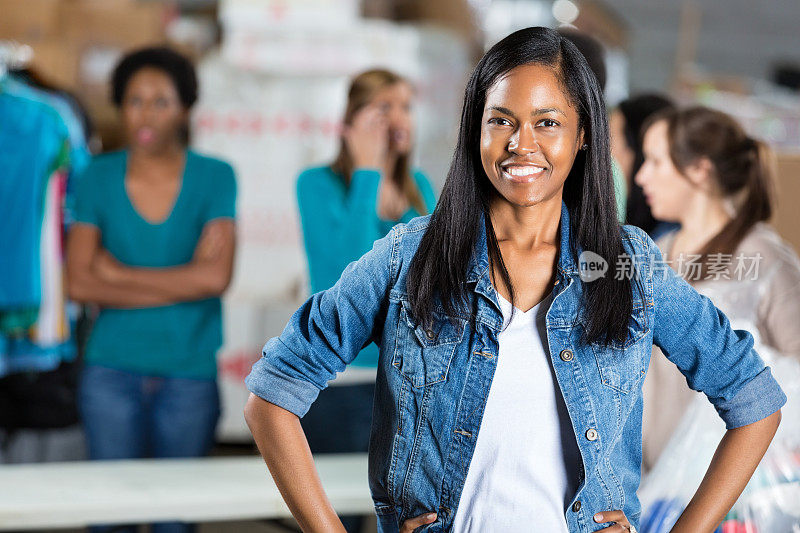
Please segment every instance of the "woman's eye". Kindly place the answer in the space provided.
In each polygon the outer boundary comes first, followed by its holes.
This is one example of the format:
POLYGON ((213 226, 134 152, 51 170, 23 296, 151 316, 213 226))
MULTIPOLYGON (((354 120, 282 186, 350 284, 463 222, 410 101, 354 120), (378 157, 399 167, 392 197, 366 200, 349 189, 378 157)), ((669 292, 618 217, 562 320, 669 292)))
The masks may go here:
POLYGON ((549 119, 544 119, 539 123, 543 126, 547 128, 553 127, 557 127, 559 124, 555 120, 549 119))
POLYGON ((498 117, 493 117, 488 120, 489 125, 490 124, 495 124, 503 126, 512 124, 510 122, 510 121, 504 118, 498 117))

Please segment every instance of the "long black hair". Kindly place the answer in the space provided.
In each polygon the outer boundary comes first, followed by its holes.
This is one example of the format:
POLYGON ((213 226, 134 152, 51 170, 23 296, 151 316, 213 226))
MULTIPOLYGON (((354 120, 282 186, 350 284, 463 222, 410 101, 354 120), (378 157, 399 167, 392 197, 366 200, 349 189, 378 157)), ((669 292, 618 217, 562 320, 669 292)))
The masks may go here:
MULTIPOLYGON (((477 64, 466 86, 458 139, 441 197, 409 268, 406 284, 412 312, 423 323, 431 322, 435 298, 439 299, 446 314, 463 316, 467 299, 467 270, 483 223, 486 229, 489 260, 497 265, 514 301, 514 290, 500 251, 488 214, 493 188, 483 169, 479 152, 481 125, 487 90, 503 75, 520 65, 539 64, 554 68, 579 115, 579 129, 583 130, 588 149, 579 151, 564 185, 562 197, 570 214, 570 249, 575 257, 578 247, 599 254, 613 267, 617 257, 624 253, 617 216, 610 162, 609 133, 603 97, 596 78, 578 49, 554 30, 542 27, 532 27, 515 32, 494 45, 477 64)), ((583 303, 587 320, 583 341, 607 343, 614 339, 622 342, 627 337, 632 305, 631 280, 625 275, 618 280, 610 270, 607 276, 584 284, 583 303)))

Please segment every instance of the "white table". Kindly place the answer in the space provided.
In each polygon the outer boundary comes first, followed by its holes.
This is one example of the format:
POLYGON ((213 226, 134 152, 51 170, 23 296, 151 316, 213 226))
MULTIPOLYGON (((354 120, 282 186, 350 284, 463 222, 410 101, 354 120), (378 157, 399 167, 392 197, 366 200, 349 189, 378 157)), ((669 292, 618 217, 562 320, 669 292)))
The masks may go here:
MULTIPOLYGON (((199 522, 291 517, 261 457, 233 457, 172 460, 144 460, 54 463, 22 465, 0 465, 0 530, 82 527, 92 524, 144 523, 167 520, 199 522)), ((366 453, 317 456, 316 464, 326 491, 337 512, 347 514, 373 514, 374 510, 368 487, 366 453)))

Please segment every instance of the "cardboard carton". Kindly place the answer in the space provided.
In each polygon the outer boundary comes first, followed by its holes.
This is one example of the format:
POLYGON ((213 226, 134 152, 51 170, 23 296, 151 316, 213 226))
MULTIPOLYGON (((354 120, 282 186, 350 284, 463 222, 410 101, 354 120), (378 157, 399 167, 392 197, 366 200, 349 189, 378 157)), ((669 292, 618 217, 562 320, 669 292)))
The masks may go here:
POLYGON ((56 32, 59 22, 58 13, 61 0, 0 0, 0 40, 12 40, 27 44, 31 44, 53 36, 56 32))
POLYGON ((784 152, 777 155, 777 182, 776 186, 777 192, 777 210, 771 222, 783 239, 790 243, 796 251, 800 251, 800 209, 797 208, 797 204, 800 200, 800 152, 784 152))

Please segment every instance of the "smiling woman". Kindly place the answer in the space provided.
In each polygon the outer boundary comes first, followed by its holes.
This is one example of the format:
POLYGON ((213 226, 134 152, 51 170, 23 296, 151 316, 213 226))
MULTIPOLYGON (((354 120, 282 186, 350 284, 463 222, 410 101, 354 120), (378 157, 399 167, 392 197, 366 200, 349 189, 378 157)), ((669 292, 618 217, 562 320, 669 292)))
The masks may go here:
POLYGON ((785 396, 755 351, 749 333, 732 330, 725 316, 679 277, 656 275, 647 259, 662 260, 657 248, 641 229, 617 225, 605 109, 596 79, 574 45, 549 28, 528 28, 511 34, 490 49, 476 67, 467 85, 457 146, 439 203, 433 214, 400 224, 345 270, 334 286, 311 297, 294 315, 281 335, 268 341, 246 381, 252 393, 244 414, 276 483, 304 531, 342 531, 341 526, 322 489, 299 421, 329 379, 351 362, 363 345, 373 340, 380 346, 370 447, 370 485, 381 532, 523 532, 635 531, 641 512, 636 493, 640 481, 642 405, 641 388, 652 344, 658 344, 694 387, 705 392, 729 427, 705 481, 673 531, 710 533, 744 487, 776 430, 785 396), (580 276, 577 258, 589 251, 613 266, 627 257, 631 275, 580 276))
POLYGON ((579 130, 579 115, 558 87, 560 82, 555 71, 551 68, 540 65, 527 65, 516 69, 500 79, 488 92, 481 135, 481 159, 484 170, 497 191, 506 198, 520 193, 525 194, 525 198, 515 198, 515 204, 532 205, 553 195, 556 190, 562 188, 578 149, 582 145, 583 132, 579 130), (532 93, 519 89, 535 85, 542 89, 532 93), (537 187, 514 187, 515 184, 527 184, 537 181, 537 187), (555 107, 540 107, 541 104, 555 104, 555 107), (501 103, 511 106, 505 108, 501 103))
MULTIPOLYGON (((534 64, 517 67, 499 79, 487 93, 481 132, 481 160, 484 171, 496 192, 491 206, 496 213, 509 212, 508 206, 528 207, 545 204, 555 198, 560 201, 561 192, 584 136, 578 114, 567 97, 561 90, 557 71, 548 66, 534 64)), ((523 309, 527 309, 542 299, 549 289, 551 280, 544 272, 524 268, 526 260, 533 258, 539 264, 546 257, 550 269, 556 250, 555 243, 551 241, 547 247, 541 246, 527 257, 523 246, 516 249, 512 235, 521 236, 525 234, 510 230, 508 236, 498 236, 501 254, 505 263, 514 266, 513 270, 522 277, 547 283, 516 283, 523 290, 514 294, 513 286, 498 287, 498 291, 511 301, 520 300, 523 309)), ((550 228, 551 235, 555 233, 555 228, 550 228)))
MULTIPOLYGON (((558 215, 563 198, 576 226, 568 244, 577 257, 577 247, 597 253, 612 265, 624 251, 620 235, 611 170, 608 128, 602 94, 596 78, 582 55, 569 40, 560 37, 561 42, 533 40, 518 32, 504 39, 502 49, 484 56, 467 85, 460 137, 445 189, 409 272, 409 296, 417 316, 426 317, 435 292, 441 291, 442 304, 452 313, 452 304, 463 297, 463 278, 445 262, 435 261, 435 257, 450 257, 456 263, 469 261, 479 229, 486 224, 489 254, 499 291, 516 306, 518 297, 526 310, 542 299, 555 278, 553 268, 558 215), (485 211, 516 220, 521 227, 488 224, 485 211), (523 237, 519 254, 507 247, 511 235, 523 237), (545 249, 534 250, 534 240, 550 242, 550 258, 545 249), (512 278, 506 265, 514 262, 513 269, 524 283, 512 278), (542 225, 534 235, 524 228, 525 224, 542 225)), ((587 340, 625 339, 631 306, 631 283, 627 277, 608 276, 586 286, 587 340)))

